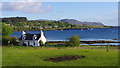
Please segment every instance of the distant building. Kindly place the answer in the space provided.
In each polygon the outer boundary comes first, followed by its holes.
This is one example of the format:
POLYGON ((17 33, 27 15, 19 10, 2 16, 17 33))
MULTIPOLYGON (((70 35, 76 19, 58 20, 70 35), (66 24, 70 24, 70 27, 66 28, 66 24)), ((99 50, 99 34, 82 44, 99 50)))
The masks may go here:
POLYGON ((8 25, 10 26, 10 24, 5 24, 8 25))
POLYGON ((14 26, 13 24, 12 26, 14 26))
POLYGON ((49 26, 49 28, 52 28, 52 26, 49 26))
POLYGON ((27 46, 40 46, 39 41, 40 43, 40 39, 43 43, 44 45, 46 41, 45 35, 44 37, 43 32, 41 29, 41 34, 26 34, 23 30, 22 35, 20 38, 21 45, 25 45, 24 44, 27 46))
POLYGON ((59 26, 55 25, 54 28, 57 28, 59 26))
POLYGON ((42 29, 44 28, 40 26, 40 29, 42 29))
POLYGON ((49 28, 46 26, 44 26, 44 28, 49 28))
POLYGON ((29 25, 24 26, 27 27, 29 27, 29 25))

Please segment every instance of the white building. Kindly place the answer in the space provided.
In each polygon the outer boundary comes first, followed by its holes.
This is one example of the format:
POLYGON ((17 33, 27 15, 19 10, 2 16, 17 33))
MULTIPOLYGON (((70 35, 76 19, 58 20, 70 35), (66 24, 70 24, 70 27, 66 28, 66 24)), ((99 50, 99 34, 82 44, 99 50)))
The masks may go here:
POLYGON ((11 25, 9 24, 5 24, 9 26, 11 25))
POLYGON ((26 34, 23 30, 22 35, 20 38, 21 45, 25 44, 27 46, 40 46, 39 40, 40 42, 40 39, 43 43, 44 45, 46 41, 46 39, 44 35, 42 29, 40 34, 26 34))
POLYGON ((29 27, 29 25, 24 26, 27 27, 29 27))
POLYGON ((59 26, 55 25, 54 28, 57 28, 59 26))

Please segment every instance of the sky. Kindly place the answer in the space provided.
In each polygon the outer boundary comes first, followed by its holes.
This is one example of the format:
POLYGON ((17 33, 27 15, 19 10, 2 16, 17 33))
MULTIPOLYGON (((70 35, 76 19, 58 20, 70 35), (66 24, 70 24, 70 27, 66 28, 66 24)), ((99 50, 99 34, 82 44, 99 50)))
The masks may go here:
POLYGON ((2 2, 2 18, 7 17, 17 17, 15 16, 22 17, 27 17, 28 20, 46 19, 53 20, 58 20, 67 18, 71 19, 75 19, 80 21, 95 22, 100 22, 106 25, 115 26, 119 25, 118 24, 118 2, 30 2, 33 0, 30 0, 26 2, 2 2))

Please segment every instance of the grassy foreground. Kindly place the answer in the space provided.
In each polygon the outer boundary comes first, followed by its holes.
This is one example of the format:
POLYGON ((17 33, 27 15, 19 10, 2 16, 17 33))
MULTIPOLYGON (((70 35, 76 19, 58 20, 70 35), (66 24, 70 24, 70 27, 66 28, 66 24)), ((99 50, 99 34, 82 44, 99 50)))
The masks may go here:
POLYGON ((3 46, 2 49, 2 65, 5 66, 118 66, 118 50, 116 49, 110 49, 109 53, 108 51, 107 53, 105 49, 86 48, 58 48, 52 48, 54 47, 50 48, 44 47, 45 48, 37 47, 29 47, 13 46, 3 46), (79 56, 83 55, 87 57, 84 58, 70 61, 56 62, 48 61, 44 61, 43 59, 51 57, 61 56, 65 56, 63 55, 75 55, 79 56))

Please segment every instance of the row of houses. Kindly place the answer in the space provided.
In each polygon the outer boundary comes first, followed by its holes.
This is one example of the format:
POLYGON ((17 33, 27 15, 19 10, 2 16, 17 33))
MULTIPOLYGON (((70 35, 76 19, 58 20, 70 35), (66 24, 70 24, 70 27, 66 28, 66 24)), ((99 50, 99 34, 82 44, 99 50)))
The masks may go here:
MULTIPOLYGON (((41 29, 46 28, 58 28, 58 26, 56 24, 55 26, 51 27, 53 26, 47 26, 41 27, 43 26, 38 27, 36 27, 41 29)), ((24 26, 27 27, 31 27, 28 25, 24 26)))
POLYGON ((57 28, 58 26, 56 24, 55 26, 51 27, 53 26, 45 26, 42 28, 57 28))
MULTIPOLYGON (((53 26, 47 26, 41 27, 43 26, 38 27, 36 27, 41 29, 46 28, 58 28, 58 26, 56 24, 55 26, 51 27, 53 26)), ((25 25, 24 27, 29 28, 30 26, 29 25, 25 25)), ((9 24, 5 24, 9 26, 15 26, 10 24, 9 24)))

